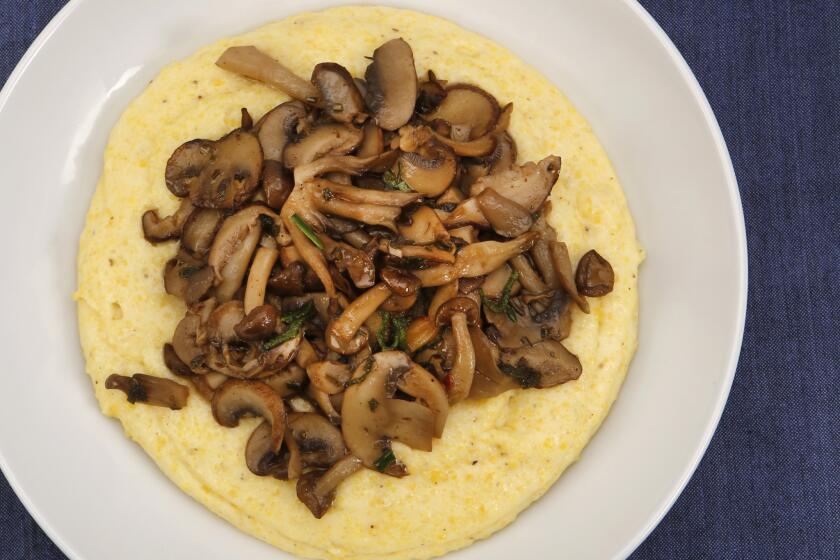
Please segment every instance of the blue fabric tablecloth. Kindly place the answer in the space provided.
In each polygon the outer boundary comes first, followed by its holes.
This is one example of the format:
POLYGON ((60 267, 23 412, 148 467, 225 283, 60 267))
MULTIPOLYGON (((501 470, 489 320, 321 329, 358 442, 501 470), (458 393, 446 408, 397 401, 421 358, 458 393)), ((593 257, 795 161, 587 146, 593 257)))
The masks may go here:
MULTIPOLYGON (((706 457, 671 512, 631 558, 635 559, 840 559, 840 294, 840 8, 840 2, 829 0, 683 0, 645 0, 641 1, 677 45, 698 78, 720 122, 737 172, 746 218, 750 265, 748 316, 740 364, 726 410, 706 457)), ((4 81, 31 42, 63 4, 62 0, 0 0, 0 83, 4 81)), ((0 560, 43 560, 64 558, 26 512, 4 479, 0 476, 0 560)))

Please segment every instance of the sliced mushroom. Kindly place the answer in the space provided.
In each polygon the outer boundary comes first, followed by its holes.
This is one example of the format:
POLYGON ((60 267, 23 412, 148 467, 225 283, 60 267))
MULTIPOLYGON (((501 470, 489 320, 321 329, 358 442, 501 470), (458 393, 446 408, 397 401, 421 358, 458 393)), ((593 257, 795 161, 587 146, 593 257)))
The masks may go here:
POLYGON ((325 332, 326 345, 334 351, 346 355, 355 353, 364 342, 358 340, 360 335, 367 339, 367 332, 362 330, 362 326, 368 317, 377 311, 380 305, 391 296, 390 290, 383 282, 368 290, 347 306, 339 317, 330 322, 325 332))
POLYGON ((281 214, 282 219, 291 236, 293 244, 302 259, 317 276, 321 282, 327 295, 331 297, 336 297, 335 284, 328 268, 325 256, 321 251, 301 228, 301 222, 315 232, 322 231, 322 216, 312 209, 311 196, 306 184, 302 185, 296 185, 282 209, 281 214))
POLYGON ((226 70, 261 82, 277 88, 294 98, 312 103, 318 102, 319 92, 313 85, 295 74, 288 68, 253 46, 235 46, 227 49, 216 62, 216 65, 226 70))
POLYGON ((185 298, 185 294, 189 287, 193 277, 198 273, 203 270, 205 266, 202 261, 193 257, 185 251, 181 250, 171 259, 166 264, 164 270, 164 288, 168 294, 181 298, 185 298))
POLYGON ((557 156, 549 156, 537 163, 531 162, 526 163, 519 167, 481 178, 473 184, 470 190, 471 196, 475 197, 488 188, 493 188, 497 194, 518 204, 530 213, 537 211, 547 198, 558 177, 561 165, 561 159, 557 156))
MULTIPOLYGON (((253 474, 260 476, 270 475, 283 480, 290 479, 290 452, 273 451, 272 426, 268 421, 262 421, 252 433, 248 440, 245 453, 246 465, 253 474)), ((291 440, 291 435, 287 433, 287 440, 291 440)))
POLYGON ((555 230, 546 222, 546 216, 551 203, 547 201, 539 213, 532 227, 532 231, 539 233, 539 237, 530 251, 530 255, 547 286, 553 289, 560 289, 561 285, 554 264, 550 248, 550 243, 556 240, 557 236, 555 230))
POLYGON ((561 286, 572 299, 576 302, 578 306, 583 312, 588 313, 590 309, 588 303, 584 297, 578 293, 574 276, 573 275, 571 262, 567 247, 564 242, 550 241, 549 248, 554 268, 559 282, 561 286))
POLYGON ((356 148, 361 142, 363 138, 363 131, 351 125, 331 123, 332 124, 324 124, 313 129, 296 143, 287 144, 283 154, 283 162, 286 167, 292 168, 309 163, 327 155, 344 155, 356 148))
POLYGON ((233 208, 247 200, 259 182, 263 159, 262 149, 255 135, 249 132, 238 129, 215 141, 198 139, 188 142, 179 147, 168 160, 165 174, 167 185, 176 196, 189 196, 195 206, 206 208, 233 208))
POLYGON ((463 244, 470 244, 478 242, 478 232, 477 228, 468 225, 448 230, 451 238, 456 244, 460 242, 463 244))
POLYGON ((500 114, 500 107, 495 97, 478 87, 466 84, 457 84, 446 87, 445 97, 437 108, 426 117, 429 120, 442 119, 454 126, 463 126, 469 130, 467 140, 473 140, 484 135, 492 129, 500 114))
POLYGON ((507 242, 486 241, 472 244, 465 247, 458 252, 454 266, 458 277, 472 277, 485 275, 495 270, 511 258, 527 250, 532 246, 539 234, 528 232, 507 242))
POLYGON ((482 157, 492 153, 496 146, 498 137, 507 130, 512 112, 512 103, 509 103, 502 111, 495 125, 491 131, 473 140, 463 141, 459 141, 437 131, 432 131, 435 139, 451 148, 458 156, 471 157, 482 157))
POLYGON ((366 68, 365 77, 367 88, 365 100, 379 126, 386 130, 395 130, 407 123, 413 114, 417 96, 417 79, 411 47, 401 38, 389 40, 374 51, 372 63, 366 68))
POLYGON ((389 438, 402 443, 414 449, 425 451, 431 451, 433 438, 436 428, 436 413, 419 402, 387 398, 381 406, 387 409, 390 416, 390 424, 387 431, 389 438))
POLYGON ((356 176, 373 169, 390 167, 398 157, 398 151, 391 151, 367 157, 361 157, 346 155, 326 155, 308 163, 298 165, 294 170, 294 183, 302 183, 319 176, 337 172, 349 176, 356 176))
POLYGON ((525 291, 534 294, 539 294, 545 292, 548 288, 531 265, 526 256, 521 254, 511 258, 510 263, 519 275, 518 279, 525 291))
POLYGON ((219 424, 226 427, 234 427, 238 425, 241 417, 247 414, 261 416, 271 424, 270 450, 275 453, 279 451, 282 443, 286 427, 286 414, 282 399, 267 385, 258 381, 248 381, 237 379, 232 379, 225 382, 215 393, 211 403, 211 407, 214 417, 219 424))
POLYGON ((428 70, 427 80, 419 84, 416 105, 416 112, 422 115, 427 115, 436 109, 446 97, 446 91, 443 83, 438 80, 432 70, 428 70))
POLYGON ((384 311, 392 313, 402 313, 411 309, 417 301, 418 297, 417 293, 406 296, 392 295, 379 307, 384 311))
POLYGON ((375 267, 370 255, 363 251, 345 243, 335 241, 330 238, 325 238, 325 255, 334 262, 337 268, 341 271, 347 272, 356 287, 364 289, 373 286, 375 281, 375 267))
POLYGON ((185 406, 189 393, 188 388, 171 380, 140 373, 136 373, 130 377, 116 374, 110 375, 106 380, 105 385, 106 389, 118 389, 126 394, 128 402, 132 404, 139 402, 155 406, 167 407, 173 410, 179 410, 185 406))
POLYGON ((520 386, 512 377, 504 373, 499 367, 500 352, 498 347, 490 341, 481 329, 477 327, 471 327, 469 330, 476 357, 476 369, 469 395, 472 398, 489 398, 520 386))
POLYGON ((385 150, 385 146, 383 132, 381 128, 372 120, 368 120, 363 127, 363 139, 356 153, 357 157, 364 158, 381 155, 385 150))
POLYGON ((345 388, 346 383, 350 380, 351 373, 350 366, 344 363, 330 360, 313 362, 306 367, 306 372, 312 384, 321 391, 330 395, 336 394, 342 392, 345 388))
POLYGON ((551 340, 545 340, 532 345, 509 350, 502 350, 500 368, 508 374, 512 376, 524 387, 536 387, 543 388, 552 387, 579 378, 582 372, 581 364, 578 358, 570 352, 559 342, 551 340))
POLYGON ((341 65, 334 63, 319 63, 313 68, 311 81, 320 92, 321 105, 326 113, 334 120, 347 123, 364 119, 363 114, 365 110, 364 100, 350 73, 341 65))
POLYGON ((410 371, 398 381, 397 385, 400 390, 420 401, 435 414, 434 426, 434 437, 441 438, 449 410, 449 404, 445 390, 436 377, 416 363, 412 363, 410 371))
POLYGON ((448 245, 450 241, 450 234, 444 226, 437 214, 433 209, 427 206, 419 205, 405 210, 403 217, 398 224, 399 233, 404 239, 408 240, 417 245, 426 245, 436 243, 442 243, 448 245))
POLYGON ((232 298, 241 285, 252 256, 257 246, 262 232, 261 215, 265 215, 277 221, 280 217, 266 207, 254 205, 243 209, 225 220, 215 238, 209 254, 208 263, 213 269, 216 277, 216 296, 221 301, 226 301, 232 298))
POLYGON ((454 208, 444 219, 444 223, 446 227, 451 229, 457 227, 468 225, 474 225, 478 227, 486 228, 490 225, 480 207, 477 198, 471 197, 457 204, 454 208))
POLYGON ((590 250, 582 257, 578 263, 575 281, 578 290, 581 294, 592 297, 601 297, 609 293, 613 290, 614 282, 614 272, 609 262, 594 250, 590 250))
MULTIPOLYGON (((484 295, 490 298, 495 298, 501 296, 502 292, 510 277, 512 272, 509 266, 505 264, 485 276, 481 287, 484 295)), ((516 281, 510 292, 512 296, 517 293, 520 284, 516 281)))
POLYGON ((324 213, 354 220, 371 225, 383 226, 393 231, 397 231, 396 220, 401 211, 401 207, 405 206, 420 199, 423 194, 392 191, 378 191, 337 184, 322 180, 314 180, 304 184, 303 189, 310 194, 309 199, 311 206, 324 213))
POLYGON ((255 307, 248 312, 241 321, 236 324, 234 328, 235 334, 240 338, 246 341, 258 341, 269 337, 274 333, 278 322, 278 314, 276 308, 270 304, 264 304, 255 307))
POLYGON ((189 308, 177 327, 173 335, 172 344, 177 356, 195 372, 204 374, 208 371, 205 366, 206 352, 203 346, 206 341, 202 339, 202 330, 214 308, 216 304, 215 298, 211 298, 189 308))
POLYGON ((297 482, 296 491, 299 500, 304 503, 316 519, 321 519, 334 502, 336 489, 340 483, 362 468, 362 461, 353 455, 348 455, 326 471, 312 471, 301 476, 297 482))
POLYGON ((419 147, 416 151, 404 152, 397 161, 396 166, 392 171, 404 181, 415 191, 430 197, 436 197, 445 191, 455 178, 458 169, 456 158, 451 149, 436 143, 427 143, 419 147))
POLYGON ((299 448, 303 467, 318 467, 325 468, 334 464, 345 455, 347 451, 340 431, 325 418, 317 413, 296 413, 289 416, 288 426, 299 448))
POLYGON ((144 213, 141 220, 144 238, 151 243, 157 243, 176 238, 181 235, 182 230, 189 218, 194 212, 194 205, 187 199, 182 201, 177 211, 171 215, 161 219, 158 214, 157 210, 149 210, 144 213))
POLYGON ((447 380, 447 385, 449 400, 453 404, 462 400, 469 395, 475 369, 476 359, 469 332, 468 327, 480 325, 479 309, 475 302, 469 297, 460 296, 449 300, 440 307, 435 316, 435 322, 439 327, 450 323, 455 342, 455 359, 447 380))
POLYGON ((296 139, 298 130, 306 117, 307 113, 305 105, 297 100, 282 103, 264 115, 256 125, 257 135, 266 161, 282 162, 285 147, 296 139))
POLYGON ((181 236, 181 246, 189 251, 193 255, 199 258, 203 258, 210 249, 214 238, 223 220, 223 216, 220 210, 214 209, 196 209, 189 217, 184 224, 181 236))
POLYGON ((280 210, 292 191, 294 184, 294 180, 291 172, 287 169, 278 161, 266 160, 263 167, 262 180, 263 195, 268 206, 276 210, 280 210))
MULTIPOLYGON (((306 370, 295 363, 291 363, 283 370, 270 376, 261 379, 261 381, 270 387, 280 396, 284 398, 288 397, 300 391, 306 379, 306 370)), ((304 345, 302 340, 301 349, 304 345)))
POLYGON ((268 279, 278 256, 278 250, 268 247, 260 247, 257 250, 250 268, 244 296, 244 309, 246 314, 258 307, 263 305, 265 299, 265 295, 268 279))
POLYGON ((316 402, 318 406, 331 423, 337 426, 341 425, 341 416, 340 414, 333 405, 330 395, 318 389, 313 385, 311 384, 307 386, 306 393, 310 398, 316 402))
POLYGON ((531 345, 541 340, 550 339, 558 341, 565 339, 569 335, 571 327, 571 315, 568 296, 562 290, 558 290, 534 296, 522 296, 513 298, 512 303, 519 312, 517 319, 514 323, 502 313, 497 313, 485 307, 484 314, 489 324, 493 326, 491 333, 494 342, 503 348, 514 348, 524 345, 531 345))
POLYGON ((476 202, 493 230, 498 234, 504 237, 511 238, 523 234, 530 229, 533 222, 532 213, 519 204, 499 194, 493 188, 489 187, 481 191, 476 197, 476 202))
POLYGON ((402 476, 406 474, 405 466, 394 458, 388 441, 392 418, 385 401, 392 397, 399 381, 411 368, 411 361, 405 353, 396 351, 387 351, 374 354, 356 368, 349 386, 346 391, 342 408, 342 431, 345 442, 352 453, 361 459, 367 467, 394 476, 402 476))
POLYGON ((450 264, 454 263, 456 259, 455 252, 455 245, 447 245, 439 243, 424 245, 417 245, 399 240, 393 241, 384 239, 380 241, 380 250, 385 253, 405 260, 427 263, 445 263, 450 264))

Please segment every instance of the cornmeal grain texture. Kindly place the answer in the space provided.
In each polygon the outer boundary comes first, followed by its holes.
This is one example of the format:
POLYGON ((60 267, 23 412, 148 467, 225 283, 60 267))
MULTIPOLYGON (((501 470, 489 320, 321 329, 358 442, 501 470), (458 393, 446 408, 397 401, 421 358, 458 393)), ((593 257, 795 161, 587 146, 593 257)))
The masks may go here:
POLYGON ((605 417, 620 388, 637 343, 637 269, 643 255, 635 236, 634 226, 616 175, 591 129, 559 90, 532 68, 495 43, 441 19, 409 11, 367 7, 346 7, 295 16, 203 48, 188 59, 169 65, 128 108, 112 132, 104 160, 104 167, 80 242, 77 292, 80 333, 88 370, 103 414, 120 419, 127 435, 142 446, 171 480, 202 504, 246 532, 297 555, 322 559, 427 558, 463 547, 504 527, 544 492, 579 455, 605 417), (488 400, 463 402, 452 409, 444 434, 429 454, 394 444, 397 455, 407 463, 411 475, 399 480, 369 471, 359 472, 340 486, 334 507, 319 521, 296 499, 294 483, 253 476, 244 465, 244 445, 257 420, 245 420, 235 429, 222 428, 213 420, 208 405, 193 392, 184 411, 128 404, 123 393, 104 389, 104 379, 111 373, 143 372, 170 378, 160 353, 186 309, 181 301, 164 293, 162 267, 177 249, 174 243, 152 246, 141 236, 140 217, 146 209, 159 208, 164 216, 179 205, 164 185, 165 161, 182 142, 198 137, 215 139, 238 126, 241 106, 256 117, 288 98, 282 93, 216 68, 214 61, 228 46, 254 44, 306 78, 316 62, 336 61, 361 77, 375 47, 398 35, 411 44, 420 77, 431 67, 441 79, 473 83, 515 106, 510 129, 518 145, 520 163, 556 153, 564 158, 559 180, 553 191, 551 223, 569 247, 573 262, 592 247, 610 261, 616 273, 615 291, 607 297, 590 299, 592 314, 574 313, 572 334, 563 344, 580 357, 584 371, 580 379, 549 390, 516 390, 488 400))

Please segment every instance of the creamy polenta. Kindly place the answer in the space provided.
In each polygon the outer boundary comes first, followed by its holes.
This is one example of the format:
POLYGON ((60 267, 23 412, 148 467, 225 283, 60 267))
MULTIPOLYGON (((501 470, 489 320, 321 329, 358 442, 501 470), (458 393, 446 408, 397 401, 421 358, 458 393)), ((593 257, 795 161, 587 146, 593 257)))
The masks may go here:
POLYGON ((637 343, 637 270, 643 256, 619 182, 591 128, 560 91, 538 72, 495 43, 439 18, 410 11, 372 7, 344 7, 298 15, 204 47, 191 57, 167 66, 128 108, 113 130, 104 157, 104 168, 87 217, 78 253, 78 315, 86 366, 103 413, 120 420, 128 437, 140 444, 172 481, 202 504, 242 530, 291 553, 313 558, 426 558, 459 549, 504 527, 543 493, 580 454, 605 417, 620 388, 637 343), (295 496, 295 482, 252 475, 243 461, 243 446, 259 420, 246 418, 233 430, 215 423, 207 402, 193 393, 183 411, 129 404, 122 393, 105 390, 104 381, 113 372, 172 377, 162 361, 161 350, 185 312, 184 302, 165 293, 160 272, 177 249, 169 244, 150 245, 143 239, 139 216, 153 207, 170 215, 180 204, 164 185, 164 167, 173 150, 191 138, 217 138, 238 126, 242 106, 257 118, 289 97, 278 91, 219 69, 214 63, 227 46, 254 45, 304 77, 321 61, 336 61, 356 76, 363 76, 368 57, 377 46, 394 37, 402 37, 412 46, 418 76, 430 69, 447 81, 474 83, 515 108, 509 130, 518 143, 518 162, 537 161, 551 153, 562 156, 562 170, 550 198, 553 207, 549 220, 569 249, 573 263, 591 248, 607 258, 615 272, 615 286, 610 296, 590 299, 591 314, 574 310, 572 333, 563 343, 579 358, 584 370, 579 379, 545 390, 512 390, 490 399, 463 401, 451 409, 443 438, 435 440, 433 451, 422 453, 395 442, 394 449, 412 474, 399 480, 364 469, 342 483, 331 511, 317 520, 295 496))

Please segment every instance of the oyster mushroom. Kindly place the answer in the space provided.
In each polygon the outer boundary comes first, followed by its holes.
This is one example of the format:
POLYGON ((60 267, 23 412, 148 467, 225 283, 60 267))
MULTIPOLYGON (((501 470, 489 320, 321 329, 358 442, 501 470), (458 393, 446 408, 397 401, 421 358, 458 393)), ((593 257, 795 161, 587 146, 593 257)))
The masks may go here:
POLYGON ((365 105, 363 97, 347 69, 337 63, 319 63, 313 68, 311 81, 320 92, 320 104, 326 113, 334 120, 347 123, 364 120, 365 105))
POLYGON ((466 139, 473 140, 484 135, 492 129, 500 114, 500 106, 494 97, 479 87, 467 84, 455 84, 446 87, 445 97, 435 110, 426 116, 427 120, 441 119, 455 126, 461 126, 466 128, 470 131, 466 139))
POLYGON ((493 230, 498 234, 504 237, 511 238, 523 234, 529 230, 533 222, 532 213, 519 204, 499 194, 491 187, 487 187, 476 196, 476 201, 480 210, 493 230))
POLYGON ((220 208, 225 209, 237 207, 247 200, 259 182, 263 159, 262 149, 256 136, 250 132, 238 129, 215 141, 200 139, 190 141, 178 147, 168 160, 165 173, 166 183, 173 195, 184 197, 188 195, 195 206, 205 208, 220 208))
POLYGON ((614 272, 609 262, 594 250, 590 250, 582 257, 578 263, 575 279, 575 283, 579 292, 584 295, 592 297, 601 297, 611 292, 614 285, 614 272))
MULTIPOLYGON (((290 233, 293 244, 300 257, 315 274, 322 284, 326 293, 330 297, 336 297, 335 284, 329 270, 325 256, 308 234, 311 233, 318 239, 317 233, 323 230, 324 217, 312 208, 311 194, 307 184, 296 185, 282 209, 280 214, 284 224, 290 233), (310 232, 305 232, 303 228, 310 228, 310 232)), ((319 239, 319 245, 324 245, 319 239)))
POLYGON ((470 398, 489 398, 520 386, 513 377, 504 373, 499 367, 500 349, 491 341, 487 337, 479 327, 471 327, 469 330, 476 357, 476 368, 469 394, 470 398))
POLYGON ((506 349, 501 351, 500 368, 506 373, 512 376, 524 387, 536 387, 543 388, 552 387, 578 378, 582 372, 581 364, 578 358, 570 352, 559 342, 551 340, 544 340, 530 346, 525 346, 514 349, 506 349))
POLYGON ((434 429, 434 437, 441 438, 449 410, 449 403, 445 390, 436 377, 416 363, 411 363, 411 369, 397 383, 398 388, 405 393, 415 398, 435 414, 434 429))
POLYGON ((421 199, 423 194, 393 191, 379 191, 338 184, 323 180, 313 180, 299 187, 308 199, 309 204, 319 211, 324 213, 354 220, 371 225, 377 225, 385 227, 393 231, 397 232, 396 220, 401 212, 401 208, 421 199))
POLYGON ((298 479, 296 491, 299 500, 310 510, 314 517, 320 519, 326 513, 333 503, 336 489, 340 483, 362 468, 363 464, 360 459, 352 455, 347 455, 326 471, 315 470, 305 474, 298 479))
POLYGON ((316 177, 330 173, 340 173, 349 176, 356 176, 375 168, 389 168, 398 157, 398 151, 390 151, 367 157, 362 157, 346 155, 326 155, 308 163, 298 165, 294 170, 294 181, 299 184, 310 180, 316 177))
POLYGON ((548 288, 531 265, 527 258, 523 253, 514 257, 509 261, 518 274, 518 279, 524 290, 533 294, 539 294, 545 292, 548 288))
POLYGON ((393 173, 407 183, 413 190, 429 197, 436 197, 445 191, 455 179, 458 167, 455 155, 448 147, 435 143, 430 142, 418 147, 416 151, 402 153, 396 164, 393 173))
POLYGON ((248 381, 237 379, 232 379, 225 382, 214 394, 211 404, 213 416, 220 425, 227 427, 234 427, 238 425, 241 417, 247 414, 263 417, 271 426, 269 449, 273 452, 278 452, 282 444, 286 426, 286 414, 282 399, 267 385, 259 381, 248 381))
POLYGON ((329 123, 316 127, 298 141, 287 145, 283 153, 283 162, 286 167, 292 168, 312 162, 327 155, 344 155, 356 148, 361 142, 363 138, 363 133, 360 129, 348 124, 329 123))
POLYGON ((315 86, 295 74, 288 68, 253 46, 235 46, 227 49, 215 63, 223 69, 277 88, 294 98, 311 103, 316 103, 319 98, 319 92, 315 86))
POLYGON ((374 285, 375 279, 375 267, 373 261, 369 255, 361 249, 357 249, 345 243, 335 241, 325 236, 324 243, 325 247, 324 252, 327 257, 334 262, 337 268, 341 271, 346 271, 357 288, 369 288, 374 285))
POLYGON ((161 219, 158 214, 157 210, 148 210, 142 215, 141 222, 144 236, 146 240, 152 243, 158 243, 179 237, 185 224, 189 221, 189 217, 194 213, 194 206, 188 199, 184 199, 181 203, 177 211, 171 215, 161 219))
POLYGON ((130 377, 116 374, 110 375, 106 380, 105 385, 106 389, 118 389, 126 394, 128 402, 132 404, 139 402, 155 406, 167 407, 173 410, 179 410, 185 406, 189 393, 188 388, 171 380, 140 373, 136 373, 130 377))
POLYGON ((475 369, 476 358, 468 328, 470 326, 476 326, 480 324, 479 308, 470 297, 460 296, 449 300, 440 307, 435 316, 435 322, 439 327, 450 324, 455 341, 455 359, 447 380, 449 400, 453 404, 462 400, 469 395, 475 369))
POLYGON ((539 234, 532 232, 528 232, 507 242, 485 241, 468 245, 457 253, 454 267, 458 277, 473 277, 485 275, 497 269, 514 256, 526 251, 532 246, 539 234))
POLYGON ((384 283, 380 283, 365 292, 346 307, 340 316, 330 322, 325 332, 326 345, 334 351, 345 355, 355 353, 367 339, 367 331, 362 329, 364 323, 391 295, 391 291, 384 283))
POLYGON ((418 245, 427 245, 435 243, 442 243, 448 245, 450 241, 450 232, 446 229, 435 211, 428 206, 418 205, 406 209, 398 225, 400 236, 418 245))
POLYGON ((477 197, 484 189, 493 188, 497 194, 518 204, 528 212, 536 212, 545 201, 558 178, 562 160, 557 156, 549 156, 536 163, 528 162, 519 167, 480 178, 470 188, 470 197, 477 197))
POLYGON ((372 120, 368 120, 363 127, 363 139, 356 153, 357 157, 364 158, 379 155, 385 151, 384 135, 382 129, 372 120))
POLYGON ((433 131, 433 136, 437 141, 450 147, 458 156, 471 157, 480 157, 485 156, 493 152, 496 146, 498 137, 507 130, 512 112, 513 106, 510 102, 502 111, 492 130, 480 137, 470 140, 457 140, 437 131, 433 131))
POLYGON ((385 130, 396 130, 408 122, 414 111, 417 95, 417 77, 411 47, 401 37, 388 41, 373 51, 373 59, 365 73, 367 88, 365 100, 378 125, 385 130))
POLYGON ((576 285, 575 279, 573 275, 571 262, 567 247, 565 243, 554 241, 549 241, 549 248, 554 268, 560 285, 577 304, 580 309, 585 313, 589 313, 590 309, 585 297, 579 294, 576 285))

